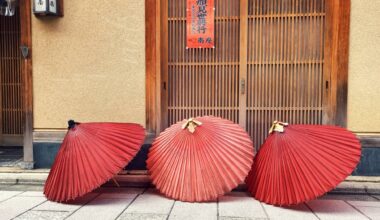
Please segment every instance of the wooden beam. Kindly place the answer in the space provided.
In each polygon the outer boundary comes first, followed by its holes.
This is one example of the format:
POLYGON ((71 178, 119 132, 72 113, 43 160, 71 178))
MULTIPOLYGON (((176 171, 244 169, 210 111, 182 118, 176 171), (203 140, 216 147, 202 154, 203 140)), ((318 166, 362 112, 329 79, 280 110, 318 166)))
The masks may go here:
POLYGON ((334 67, 333 63, 336 56, 335 47, 332 45, 336 45, 337 39, 335 34, 336 24, 334 16, 336 13, 336 1, 326 0, 326 6, 325 4, 326 9, 325 26, 325 31, 324 58, 323 83, 323 109, 324 107, 323 116, 323 124, 331 124, 335 121, 333 113, 336 107, 335 104, 333 107, 334 102, 332 98, 331 94, 334 89, 331 82, 332 78, 333 72, 337 72, 332 68, 334 67))
POLYGON ((155 43, 156 64, 155 62, 156 68, 156 90, 155 88, 156 93, 155 96, 156 100, 155 104, 156 110, 154 118, 156 122, 155 132, 157 136, 160 133, 161 129, 162 120, 161 119, 162 112, 161 107, 161 54, 161 22, 161 0, 157 0, 155 1, 156 9, 155 18, 156 26, 155 31, 155 43))
POLYGON ((157 84, 156 80, 157 66, 156 56, 157 52, 156 47, 156 0, 145 0, 145 37, 146 43, 145 47, 146 55, 146 129, 148 133, 155 133, 157 128, 156 113, 157 115, 156 96, 157 84))
POLYGON ((347 98, 348 76, 348 59, 349 37, 350 5, 350 1, 342 0, 326 0, 326 17, 325 52, 324 79, 325 84, 324 101, 324 106, 326 109, 324 116, 324 124, 332 124, 346 127, 347 123, 347 98))
POLYGON ((246 131, 246 108, 247 102, 246 104, 247 86, 247 65, 248 31, 248 0, 240 0, 240 37, 239 42, 240 40, 239 69, 240 76, 239 89, 239 125, 246 131))
POLYGON ((159 35, 159 43, 158 47, 160 52, 157 60, 159 64, 160 72, 156 73, 161 77, 158 80, 159 84, 157 84, 161 94, 159 98, 160 117, 157 119, 160 119, 159 129, 157 129, 157 133, 164 129, 168 126, 167 113, 168 104, 167 101, 168 92, 167 88, 168 74, 168 19, 168 0, 156 0, 160 2, 159 10, 159 14, 157 14, 158 19, 160 23, 157 30, 157 35, 159 35))
POLYGON ((23 63, 22 72, 23 84, 22 82, 23 87, 24 127, 24 143, 23 147, 24 155, 24 163, 23 168, 32 169, 34 161, 33 156, 33 104, 32 77, 32 50, 31 27, 31 0, 20 1, 20 8, 21 30, 21 45, 25 45, 29 48, 29 52, 28 57, 24 58, 23 63))
POLYGON ((348 90, 348 73, 349 51, 349 37, 350 15, 350 1, 340 0, 339 3, 339 12, 338 17, 339 21, 338 36, 339 42, 338 40, 337 51, 338 54, 337 59, 336 67, 338 77, 336 83, 337 88, 336 93, 336 119, 335 124, 343 127, 347 127, 347 112, 348 90))

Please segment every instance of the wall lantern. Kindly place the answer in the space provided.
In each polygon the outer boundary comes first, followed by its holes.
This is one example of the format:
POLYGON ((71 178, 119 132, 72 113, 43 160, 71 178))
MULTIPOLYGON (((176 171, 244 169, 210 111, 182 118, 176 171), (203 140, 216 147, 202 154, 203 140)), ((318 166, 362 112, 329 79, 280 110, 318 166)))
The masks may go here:
POLYGON ((7 16, 12 16, 14 15, 16 11, 16 7, 18 3, 18 1, 16 0, 0 0, 0 15, 7 16))
POLYGON ((38 16, 58 16, 62 17, 63 15, 63 0, 33 0, 33 13, 38 16))

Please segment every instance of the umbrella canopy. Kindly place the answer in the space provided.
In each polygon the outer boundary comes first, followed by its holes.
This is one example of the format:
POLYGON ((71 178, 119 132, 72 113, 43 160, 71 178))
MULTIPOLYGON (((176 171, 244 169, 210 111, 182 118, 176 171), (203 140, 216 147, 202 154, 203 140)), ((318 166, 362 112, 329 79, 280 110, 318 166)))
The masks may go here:
POLYGON ((249 171, 253 161, 254 151, 253 144, 248 134, 238 125, 228 120, 210 116, 206 116, 193 119, 185 120, 173 125, 160 134, 153 143, 148 156, 147 165, 153 182, 159 191, 168 197, 178 200, 191 202, 195 202, 215 200, 218 196, 230 191, 238 185, 243 182, 249 171))
POLYGON ((73 121, 69 121, 69 129, 60 148, 45 184, 44 193, 49 200, 60 202, 72 200, 89 192, 106 182, 115 175, 129 163, 134 157, 143 143, 145 137, 145 133, 144 129, 141 125, 129 123, 77 123, 73 121))
POLYGON ((260 149, 257 155, 247 180, 248 189, 256 199, 266 203, 280 206, 296 204, 314 199, 333 189, 349 175, 350 175, 360 160, 361 148, 359 141, 353 133, 342 128, 334 126, 312 125, 288 125, 285 123, 275 122, 271 129, 271 133, 260 149))

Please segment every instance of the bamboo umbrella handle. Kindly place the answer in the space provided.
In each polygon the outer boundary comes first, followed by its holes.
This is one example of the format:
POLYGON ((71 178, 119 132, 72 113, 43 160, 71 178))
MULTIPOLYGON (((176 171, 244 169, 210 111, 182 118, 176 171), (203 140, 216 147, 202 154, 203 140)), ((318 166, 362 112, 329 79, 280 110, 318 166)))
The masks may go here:
POLYGON ((120 187, 120 185, 116 180, 114 177, 112 179, 114 183, 117 187, 120 187))

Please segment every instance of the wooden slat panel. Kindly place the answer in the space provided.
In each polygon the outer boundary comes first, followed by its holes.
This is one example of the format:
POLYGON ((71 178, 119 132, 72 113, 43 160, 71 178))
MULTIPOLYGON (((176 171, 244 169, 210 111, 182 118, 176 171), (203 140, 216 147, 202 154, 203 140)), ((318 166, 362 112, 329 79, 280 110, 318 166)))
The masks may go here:
POLYGON ((1 104, 0 108, 1 114, 1 129, 0 133, 7 136, 12 135, 20 136, 24 131, 22 127, 23 121, 23 113, 22 90, 22 77, 21 73, 22 63, 20 49, 21 36, 20 25, 20 18, 18 10, 15 16, 10 17, 0 16, 0 75, 1 95, 0 93, 1 104))
POLYGON ((322 114, 324 110, 322 103, 323 91, 324 40, 325 22, 325 0, 249 0, 248 30, 248 66, 247 87, 248 91, 247 98, 247 129, 254 141, 255 146, 259 147, 264 141, 272 121, 277 120, 286 121, 290 123, 322 124, 322 114))
POLYGON ((324 53, 325 39, 326 8, 325 0, 248 0, 248 15, 243 16, 246 22, 242 22, 241 1, 225 0, 216 1, 216 12, 215 27, 216 49, 185 49, 186 27, 185 11, 186 1, 169 0, 168 5, 168 69, 168 125, 185 118, 201 115, 217 115, 243 124, 253 139, 256 147, 260 146, 265 139, 272 121, 277 120, 286 121, 290 123, 319 124, 323 123, 323 113, 327 111, 324 102, 324 79, 328 73, 324 73, 325 57, 324 53), (243 94, 239 85, 241 79, 246 79, 247 94, 243 94), (241 34, 247 35, 242 38, 241 34))
POLYGON ((237 123, 239 122, 239 61, 240 6, 239 1, 233 0, 219 0, 215 1, 215 14, 216 18, 215 23, 215 49, 186 49, 186 0, 168 0, 168 17, 167 21, 168 27, 168 82, 167 86, 168 92, 168 111, 167 116, 168 124, 170 125, 185 118, 207 115, 214 115, 229 119, 237 123))

